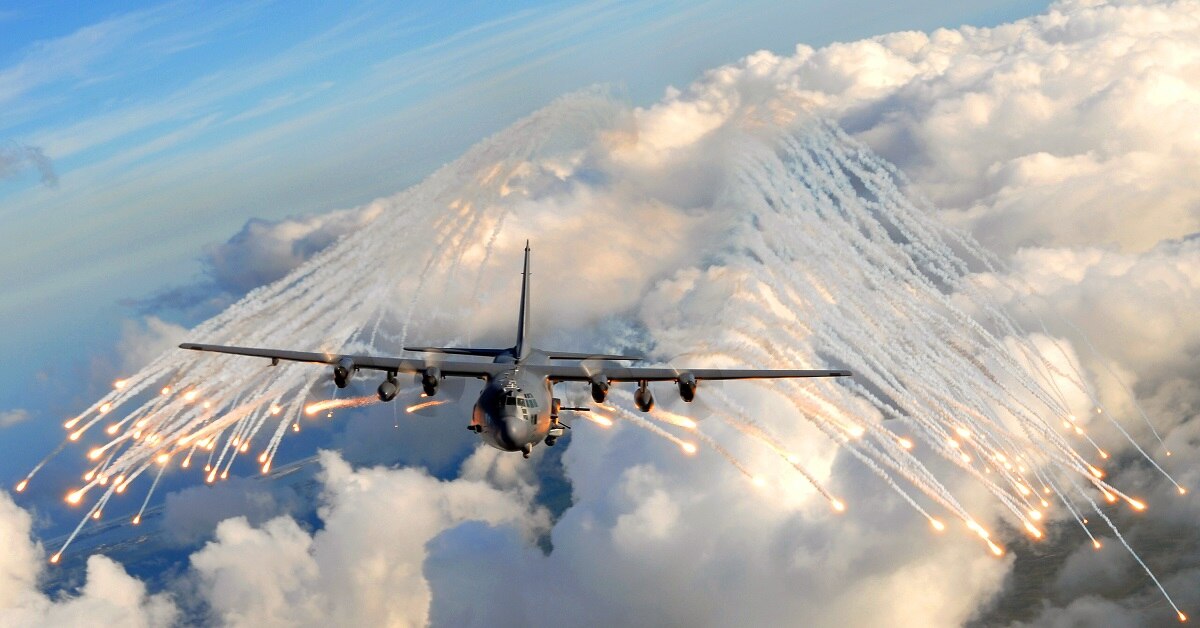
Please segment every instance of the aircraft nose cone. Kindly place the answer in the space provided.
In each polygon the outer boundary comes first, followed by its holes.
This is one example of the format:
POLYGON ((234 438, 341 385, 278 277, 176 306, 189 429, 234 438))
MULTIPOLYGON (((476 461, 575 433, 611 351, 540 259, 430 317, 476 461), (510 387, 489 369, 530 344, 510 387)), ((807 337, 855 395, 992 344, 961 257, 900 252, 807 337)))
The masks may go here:
POLYGON ((513 416, 507 423, 505 429, 505 435, 510 445, 515 448, 519 448, 526 438, 526 433, 525 426, 513 416))

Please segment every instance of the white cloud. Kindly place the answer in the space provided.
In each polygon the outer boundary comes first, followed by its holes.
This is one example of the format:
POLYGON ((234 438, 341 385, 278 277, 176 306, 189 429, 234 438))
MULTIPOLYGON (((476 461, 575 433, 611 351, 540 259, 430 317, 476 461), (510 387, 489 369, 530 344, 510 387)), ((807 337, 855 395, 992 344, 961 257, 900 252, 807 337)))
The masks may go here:
POLYGON ((147 316, 139 321, 129 320, 123 321, 122 334, 116 348, 119 372, 125 374, 137 371, 163 353, 174 348, 185 339, 188 330, 178 325, 167 322, 155 316, 147 316))
POLYGON ((1200 134, 1193 122, 1200 114, 1200 6, 1185 2, 1065 2, 1056 3, 1045 14, 998 27, 896 33, 815 50, 801 44, 790 58, 762 51, 735 65, 710 71, 703 80, 644 112, 641 118, 659 131, 679 140, 684 137, 669 125, 703 113, 705 124, 686 124, 691 133, 714 127, 719 117, 765 105, 773 115, 789 115, 806 106, 831 117, 903 170, 949 219, 969 229, 984 242, 1005 253, 1023 245, 1116 245, 1131 251, 1147 250, 1161 240, 1200 231, 1200 185, 1192 175, 1200 165, 1200 134))
POLYGON ((14 143, 6 146, 0 146, 0 181, 14 177, 25 167, 29 166, 38 170, 42 183, 52 187, 57 185, 57 175, 52 164, 39 147, 24 145, 14 143))
POLYGON ((6 428, 25 421, 30 418, 30 413, 26 410, 19 408, 16 409, 0 411, 0 428, 6 428))
POLYGON ((439 534, 466 521, 515 526, 529 536, 548 525, 545 513, 532 508, 520 491, 503 491, 476 480, 439 481, 419 470, 372 468, 354 471, 335 454, 322 454, 324 489, 319 514, 324 527, 311 535, 289 518, 276 518, 255 529, 242 518, 229 519, 218 526, 215 540, 192 556, 192 565, 214 616, 229 626, 425 625, 431 595, 422 573, 426 543, 439 534))
POLYGON ((148 595, 144 584, 126 574, 120 565, 102 555, 88 558, 86 581, 77 594, 51 599, 41 592, 37 585, 47 560, 41 546, 30 538, 32 519, 28 513, 15 505, 7 493, 0 491, 0 538, 5 539, 5 549, 0 554, 0 624, 7 626, 73 626, 118 625, 136 627, 171 626, 177 616, 176 607, 166 594, 148 595))

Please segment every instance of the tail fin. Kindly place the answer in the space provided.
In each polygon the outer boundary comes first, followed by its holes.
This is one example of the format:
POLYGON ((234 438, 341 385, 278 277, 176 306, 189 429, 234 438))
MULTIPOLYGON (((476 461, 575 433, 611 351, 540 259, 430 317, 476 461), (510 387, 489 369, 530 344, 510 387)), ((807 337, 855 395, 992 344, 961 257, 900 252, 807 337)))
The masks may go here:
POLYGON ((519 358, 523 357, 527 350, 525 346, 529 311, 529 288, 530 266, 530 251, 529 242, 527 239, 525 249, 524 264, 519 315, 516 344, 514 350, 515 354, 519 358))

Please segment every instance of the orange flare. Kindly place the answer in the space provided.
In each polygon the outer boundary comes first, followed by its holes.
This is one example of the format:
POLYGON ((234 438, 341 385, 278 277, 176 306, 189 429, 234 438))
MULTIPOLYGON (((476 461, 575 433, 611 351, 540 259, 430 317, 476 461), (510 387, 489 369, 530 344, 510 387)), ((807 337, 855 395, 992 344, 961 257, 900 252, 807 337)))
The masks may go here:
POLYGON ((49 560, 50 564, 55 564, 59 562, 61 555, 60 553, 54 553, 49 560))
POLYGON ((1094 549, 1098 550, 1101 549, 1102 545, 1100 541, 1094 539, 1093 542, 1094 549))
POLYGON ((901 447, 907 450, 911 450, 913 447, 913 442, 906 438, 900 438, 898 442, 901 447))
POLYGON ((74 441, 78 440, 82 434, 83 430, 79 430, 69 435, 69 440, 74 441))
POLYGON ((16 492, 20 492, 24 491, 28 484, 28 480, 21 480, 16 486, 16 492))
POLYGON ((111 403, 105 403, 100 406, 99 411, 100 414, 104 414, 110 411, 112 407, 111 403))
POLYGON ((831 504, 835 511, 839 512, 845 512, 846 508, 845 504, 841 501, 837 499, 832 499, 831 504))
POLYGON ((435 407, 447 403, 447 400, 433 400, 415 404, 408 406, 405 410, 406 413, 412 413, 419 410, 430 407, 435 407))
POLYGON ((681 442, 681 448, 686 454, 691 455, 696 453, 697 449, 696 445, 692 443, 688 442, 681 442))
POLYGON ((78 504, 82 498, 83 494, 82 491, 79 490, 71 492, 66 499, 70 504, 78 504))
POLYGON ((171 390, 172 389, 168 386, 164 386, 160 391, 161 395, 165 396, 170 394, 171 390))
POLYGON ((945 524, 941 522, 941 521, 937 519, 931 518, 930 521, 931 526, 937 531, 941 532, 945 530, 945 524))
POLYGON ((139 525, 140 523, 140 515, 136 515, 132 520, 131 523, 134 525, 139 525))
POLYGON ((1043 533, 1035 526, 1029 522, 1025 522, 1025 527, 1030 534, 1035 538, 1040 540, 1043 536, 1043 533))
POLYGON ((1188 618, 1182 611, 1177 611, 1177 614, 1180 622, 1183 623, 1187 622, 1188 618))
POLYGON ((101 512, 102 511, 98 510, 92 514, 92 518, 95 520, 99 520, 101 517, 101 512))
POLYGON ((1136 510, 1140 511, 1144 511, 1146 509, 1146 505, 1142 502, 1138 500, 1132 498, 1128 500, 1130 505, 1136 510))
POLYGON ((595 423, 604 427, 609 427, 613 426, 613 420, 605 416, 594 413, 583 413, 583 416, 595 423))
POLYGON ((990 540, 988 540, 987 543, 991 551, 996 557, 1003 556, 1004 552, 1002 548, 1001 548, 990 540))
POLYGON ((262 468, 262 472, 263 474, 267 474, 269 472, 271 465, 269 461, 263 464, 262 468))
POLYGON ((118 390, 123 389, 127 384, 127 379, 119 379, 113 382, 113 387, 118 390))

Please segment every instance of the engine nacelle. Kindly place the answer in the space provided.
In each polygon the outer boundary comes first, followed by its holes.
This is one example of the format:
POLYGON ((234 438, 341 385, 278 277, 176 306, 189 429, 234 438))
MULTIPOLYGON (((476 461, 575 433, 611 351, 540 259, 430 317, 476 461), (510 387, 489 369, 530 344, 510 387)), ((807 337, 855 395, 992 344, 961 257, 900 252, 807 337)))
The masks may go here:
POLYGON ((436 367, 428 367, 423 373, 421 380, 423 391, 427 397, 431 397, 435 396, 438 390, 441 379, 440 370, 436 367))
POLYGON ((610 387, 610 383, 607 377, 603 374, 597 374, 590 377, 591 392, 591 396, 596 403, 604 403, 608 395, 610 387))
POLYGON ((634 397, 635 404, 640 411, 645 412, 649 412, 654 406, 655 401, 651 392, 644 382, 635 390, 634 397))
POLYGON ((349 379, 355 368, 353 360, 349 358, 343 358, 333 367, 333 374, 335 385, 339 388, 344 388, 348 385, 349 379))
POLYGON ((694 375, 690 373, 684 373, 679 376, 677 381, 680 397, 685 402, 691 402, 694 400, 698 384, 694 375))
POLYGON ((399 390, 398 385, 395 379, 391 377, 382 382, 378 388, 377 392, 379 399, 383 402, 390 402, 395 398, 399 390))

